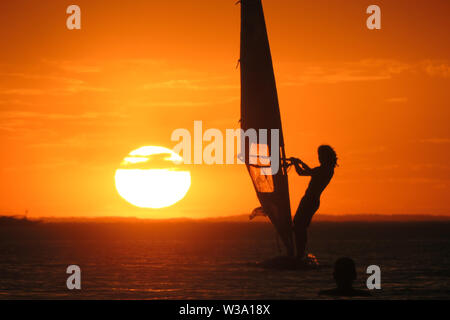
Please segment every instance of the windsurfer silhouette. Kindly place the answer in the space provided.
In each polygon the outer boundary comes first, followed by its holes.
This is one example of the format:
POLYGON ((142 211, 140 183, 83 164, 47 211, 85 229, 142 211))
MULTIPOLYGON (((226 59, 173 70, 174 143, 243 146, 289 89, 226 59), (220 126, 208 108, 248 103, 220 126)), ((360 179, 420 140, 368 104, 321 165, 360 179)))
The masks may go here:
POLYGON ((337 165, 337 157, 333 148, 328 145, 321 145, 318 149, 318 154, 320 165, 319 167, 311 168, 298 158, 290 158, 291 162, 295 167, 297 173, 302 176, 311 176, 311 179, 305 194, 301 200, 294 218, 294 230, 297 253, 297 257, 301 259, 304 257, 307 240, 307 229, 309 226, 313 216, 320 206, 320 196, 331 180, 334 174, 334 170, 337 165))

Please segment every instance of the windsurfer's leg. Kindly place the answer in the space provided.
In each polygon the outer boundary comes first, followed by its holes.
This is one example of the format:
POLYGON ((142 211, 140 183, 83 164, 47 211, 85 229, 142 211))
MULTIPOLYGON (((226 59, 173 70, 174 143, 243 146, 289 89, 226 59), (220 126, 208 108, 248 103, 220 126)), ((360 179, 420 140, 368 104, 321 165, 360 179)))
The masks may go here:
POLYGON ((299 258, 303 258, 305 254, 306 247, 307 241, 307 230, 310 224, 312 218, 314 214, 318 208, 318 204, 306 201, 303 198, 298 209, 294 218, 294 228, 297 256, 299 258))
POLYGON ((297 258, 303 258, 306 246, 307 240, 307 228, 308 224, 305 218, 307 214, 305 205, 301 203, 298 209, 294 218, 294 231, 297 254, 297 258))
POLYGON ((307 228, 304 224, 300 223, 294 225, 294 229, 296 245, 297 255, 298 258, 303 258, 305 252, 307 240, 307 228))

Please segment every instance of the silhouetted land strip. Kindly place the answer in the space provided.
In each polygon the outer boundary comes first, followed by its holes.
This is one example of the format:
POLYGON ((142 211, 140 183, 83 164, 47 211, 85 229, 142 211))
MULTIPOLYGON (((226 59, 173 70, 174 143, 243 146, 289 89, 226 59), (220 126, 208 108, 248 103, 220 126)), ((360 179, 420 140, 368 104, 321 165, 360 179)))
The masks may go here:
POLYGON ((31 220, 24 216, 0 216, 0 226, 33 226, 38 224, 42 222, 41 220, 31 220))
MULTIPOLYGON (((0 225, 10 224, 8 225, 33 225, 39 223, 159 223, 163 222, 168 223, 191 222, 249 222, 249 214, 242 214, 240 215, 224 216, 205 218, 180 218, 158 219, 148 219, 132 217, 43 217, 39 219, 29 219, 22 216, 0 215, 0 225)), ((450 221, 450 215, 409 215, 399 214, 395 215, 373 214, 353 214, 331 215, 318 213, 314 219, 314 223, 319 222, 421 222, 444 221, 450 221)), ((252 222, 269 222, 267 218, 263 217, 256 217, 252 222)))
MULTIPOLYGON (((0 217, 0 239, 20 240, 33 239, 99 239, 104 240, 111 239, 115 240, 126 239, 184 240, 183 239, 207 241, 211 239, 231 239, 235 237, 242 239, 264 239, 276 241, 273 226, 263 220, 259 221, 247 221, 243 222, 235 221, 183 220, 152 220, 124 219, 120 221, 95 219, 80 221, 66 221, 50 222, 32 221, 25 219, 13 219, 0 217)), ((361 238, 367 241, 381 241, 388 238, 404 238, 408 240, 437 237, 450 238, 450 221, 412 221, 408 222, 402 221, 362 222, 358 221, 342 222, 332 222, 318 221, 311 225, 312 237, 327 239, 327 241, 361 238)))

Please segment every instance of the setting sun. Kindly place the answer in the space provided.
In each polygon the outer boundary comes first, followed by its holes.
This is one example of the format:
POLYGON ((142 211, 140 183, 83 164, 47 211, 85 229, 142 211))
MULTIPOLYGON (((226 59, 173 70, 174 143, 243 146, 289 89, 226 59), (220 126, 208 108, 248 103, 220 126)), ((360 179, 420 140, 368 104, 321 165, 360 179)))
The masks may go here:
POLYGON ((182 161, 181 157, 169 149, 157 146, 145 146, 130 152, 128 156, 124 158, 119 169, 116 170, 115 179, 116 188, 119 194, 127 201, 135 206, 143 208, 161 208, 171 206, 180 200, 185 196, 189 189, 191 182, 190 172, 181 170, 177 166, 178 161, 182 161))

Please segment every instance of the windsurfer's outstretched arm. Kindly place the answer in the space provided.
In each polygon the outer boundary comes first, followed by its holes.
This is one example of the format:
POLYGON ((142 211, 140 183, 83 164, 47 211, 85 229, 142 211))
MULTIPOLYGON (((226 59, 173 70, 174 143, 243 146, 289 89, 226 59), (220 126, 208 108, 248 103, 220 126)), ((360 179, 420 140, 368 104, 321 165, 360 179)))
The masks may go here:
POLYGON ((311 176, 312 174, 312 170, 309 166, 299 159, 297 158, 290 158, 290 159, 292 163, 295 167, 297 174, 303 176, 311 176))

